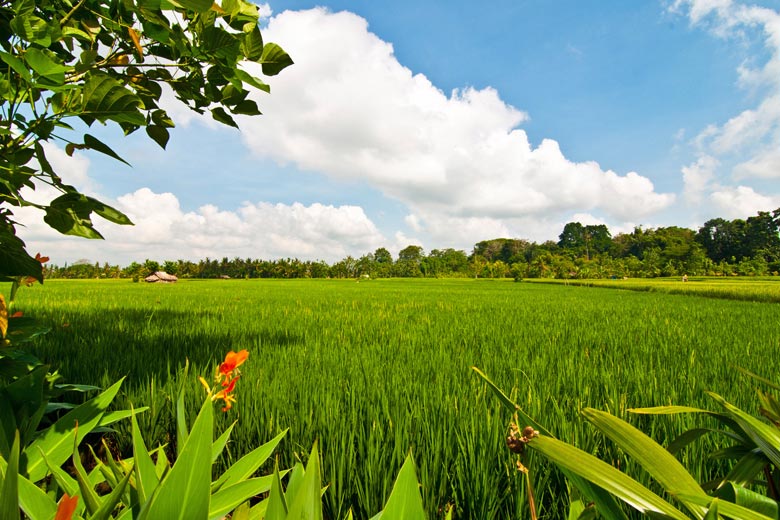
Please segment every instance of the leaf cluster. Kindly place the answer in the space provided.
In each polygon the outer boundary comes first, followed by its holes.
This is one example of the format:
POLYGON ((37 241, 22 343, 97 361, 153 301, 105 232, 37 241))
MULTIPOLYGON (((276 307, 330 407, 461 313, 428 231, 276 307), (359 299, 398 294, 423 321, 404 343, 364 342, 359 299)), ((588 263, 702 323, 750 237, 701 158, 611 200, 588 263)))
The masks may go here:
POLYGON ((41 267, 32 261, 17 233, 12 208, 32 206, 44 211, 44 222, 61 233, 91 238, 102 238, 91 222, 93 213, 116 224, 132 224, 127 216, 65 183, 47 159, 47 142, 58 141, 70 156, 77 150, 92 150, 126 162, 110 147, 88 132, 76 140, 71 122, 78 120, 89 128, 95 123, 118 125, 126 135, 144 128, 148 136, 165 149, 173 122, 160 102, 167 89, 183 104, 198 113, 208 113, 219 122, 237 128, 233 115, 260 115, 259 107, 249 96, 252 89, 271 90, 263 80, 241 68, 247 62, 259 64, 264 75, 276 75, 293 61, 277 44, 264 42, 259 27, 258 7, 244 0, 223 0, 220 5, 209 0, 0 0, 0 200, 0 226, 1 276, 33 276, 41 280, 41 267), (32 201, 28 193, 44 183, 62 194, 46 204, 32 201))

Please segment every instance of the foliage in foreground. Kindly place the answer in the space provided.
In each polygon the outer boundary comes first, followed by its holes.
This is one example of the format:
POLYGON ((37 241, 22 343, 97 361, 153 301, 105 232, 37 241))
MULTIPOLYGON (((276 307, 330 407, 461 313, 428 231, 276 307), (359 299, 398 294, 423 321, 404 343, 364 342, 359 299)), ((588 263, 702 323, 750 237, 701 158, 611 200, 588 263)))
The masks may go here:
MULTIPOLYGON (((759 391, 760 410, 766 420, 755 417, 734 406, 715 393, 707 393, 723 410, 713 411, 682 406, 674 406, 634 409, 635 414, 704 414, 714 419, 720 428, 697 428, 684 433, 665 449, 635 427, 608 413, 588 408, 582 411, 583 417, 617 445, 649 475, 662 491, 660 495, 625 473, 598 458, 556 438, 528 415, 481 371, 475 367, 475 371, 488 384, 500 401, 514 415, 506 445, 519 456, 518 468, 526 473, 530 470, 521 461, 526 450, 537 452, 555 464, 567 478, 575 490, 570 495, 569 519, 589 519, 599 517, 609 520, 622 520, 627 516, 614 499, 647 517, 683 520, 692 518, 703 520, 726 518, 737 520, 769 520, 779 518, 778 491, 780 487, 780 403, 773 396, 759 391), (735 461, 730 471, 717 480, 699 484, 674 456, 682 448, 709 432, 730 440, 731 445, 709 455, 735 461), (519 423, 529 425, 521 430, 519 423)), ((780 391, 779 386, 745 371, 749 375, 780 391)), ((533 504, 533 495, 529 490, 529 499, 533 504)))
MULTIPOLYGON (((214 439, 213 401, 223 401, 223 412, 229 411, 236 400, 234 392, 241 376, 239 367, 247 360, 248 351, 230 352, 216 370, 214 388, 203 377, 199 378, 208 393, 192 425, 187 424, 183 384, 176 403, 175 462, 169 462, 164 445, 148 450, 135 416, 147 409, 108 411, 119 391, 122 379, 80 405, 51 402, 54 397, 68 390, 93 391, 94 387, 56 384, 57 376, 48 372, 48 367, 18 348, 41 332, 30 319, 11 312, 0 294, 0 520, 50 520, 129 518, 136 520, 157 519, 220 519, 230 515, 234 519, 296 520, 301 519, 322 520, 320 456, 315 442, 305 467, 298 461, 291 470, 280 471, 276 462, 272 475, 254 476, 269 459, 287 430, 233 462, 224 472, 213 478, 213 467, 227 445, 235 422, 214 439), (108 426, 127 417, 131 420, 133 457, 116 459, 103 438, 101 458, 91 444, 85 443, 88 434, 109 432, 108 426), (92 468, 87 472, 83 461, 91 459, 92 468), (60 417, 56 417, 57 410, 69 410, 60 417), (280 482, 289 472, 286 487, 280 482)), ((383 510, 372 520, 425 520, 424 511, 411 452, 406 459, 383 510)))
POLYGON ((57 1, 0 0, 0 177, 0 261, 5 275, 42 277, 41 265, 29 255, 17 234, 13 208, 34 207, 43 211, 46 224, 64 234, 93 238, 102 238, 92 225, 92 213, 118 224, 131 224, 127 216, 70 186, 59 176, 46 156, 51 142, 62 143, 68 155, 87 148, 126 163, 116 152, 89 132, 75 137, 77 124, 114 123, 127 135, 143 127, 149 137, 165 149, 173 122, 159 103, 165 90, 171 91, 182 104, 199 113, 209 112, 216 121, 237 128, 233 115, 257 115, 261 112, 249 95, 252 88, 268 92, 270 87, 241 64, 255 64, 266 75, 275 75, 293 62, 277 44, 264 42, 258 25, 259 13, 256 4, 242 0, 194 0, 121 2, 106 0, 57 1), (47 185, 60 194, 53 200, 39 203, 28 195, 36 186, 47 185))

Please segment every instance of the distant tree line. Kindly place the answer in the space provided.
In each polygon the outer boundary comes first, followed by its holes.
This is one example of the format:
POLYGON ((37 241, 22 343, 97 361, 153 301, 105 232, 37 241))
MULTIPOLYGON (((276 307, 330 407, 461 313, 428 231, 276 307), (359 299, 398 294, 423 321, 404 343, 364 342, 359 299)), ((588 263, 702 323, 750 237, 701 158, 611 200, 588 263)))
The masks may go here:
POLYGON ((137 280, 160 270, 185 278, 376 278, 400 277, 557 278, 600 278, 690 276, 767 276, 780 274, 780 208, 771 212, 761 212, 744 220, 711 219, 696 231, 675 226, 644 229, 638 226, 631 233, 620 233, 613 237, 605 225, 584 225, 578 222, 567 222, 557 241, 547 241, 540 244, 521 239, 499 238, 477 242, 470 253, 452 248, 431 250, 427 255, 421 246, 410 245, 400 251, 396 260, 384 246, 357 258, 350 256, 332 264, 321 261, 303 261, 293 258, 270 260, 228 258, 193 261, 177 260, 134 262, 124 267, 82 261, 60 267, 56 265, 45 265, 45 276, 49 278, 132 278, 137 280))

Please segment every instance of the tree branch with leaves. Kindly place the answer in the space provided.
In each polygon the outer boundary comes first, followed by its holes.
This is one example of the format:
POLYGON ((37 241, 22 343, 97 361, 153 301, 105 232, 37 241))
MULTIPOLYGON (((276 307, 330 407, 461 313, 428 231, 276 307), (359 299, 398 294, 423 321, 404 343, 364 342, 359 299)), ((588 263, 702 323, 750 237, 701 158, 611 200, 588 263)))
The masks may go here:
POLYGON ((279 45, 264 42, 259 26, 259 11, 254 4, 241 0, 108 0, 0 0, 0 201, 0 278, 28 275, 42 281, 41 263, 28 253, 16 231, 19 224, 14 215, 16 208, 33 207, 43 210, 45 223, 63 234, 102 239, 92 222, 93 213, 119 225, 132 224, 126 215, 65 183, 47 159, 44 142, 58 143, 70 156, 77 150, 92 150, 126 163, 114 150, 91 134, 78 132, 70 122, 78 120, 91 127, 95 122, 118 125, 127 136, 143 127, 150 138, 164 149, 174 124, 160 103, 164 87, 169 87, 180 102, 199 114, 209 113, 218 122, 238 128, 233 115, 258 115, 262 112, 248 94, 255 88, 269 93, 270 87, 261 79, 241 67, 244 63, 260 64, 263 75, 273 76, 294 62, 279 45), (61 194, 47 203, 32 202, 28 191, 47 184, 61 194))

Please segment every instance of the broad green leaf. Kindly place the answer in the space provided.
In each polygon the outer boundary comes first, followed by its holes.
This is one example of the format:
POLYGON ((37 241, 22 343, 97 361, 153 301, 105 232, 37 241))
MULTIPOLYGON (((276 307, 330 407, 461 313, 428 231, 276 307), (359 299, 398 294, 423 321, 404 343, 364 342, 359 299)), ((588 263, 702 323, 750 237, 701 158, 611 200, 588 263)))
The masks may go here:
POLYGON ((748 452, 742 457, 738 461, 724 478, 724 481, 736 486, 745 486, 751 484, 759 473, 767 466, 767 460, 759 449, 757 448, 748 452))
POLYGON ((18 57, 8 53, 0 51, 0 59, 8 65, 10 66, 13 71, 20 75, 23 80, 28 83, 32 82, 32 77, 28 69, 25 65, 23 61, 18 57))
POLYGON ((671 405, 672 406, 664 406, 641 408, 629 408, 627 411, 631 413, 640 414, 661 415, 665 415, 685 413, 699 413, 712 414, 713 412, 706 410, 692 407, 671 405))
POLYGON ((717 498, 711 500, 707 509, 703 520, 720 520, 721 517, 718 513, 718 504, 719 502, 717 498))
POLYGON ((262 55, 259 60, 255 60, 262 65, 263 74, 270 76, 273 76, 277 74, 287 67, 294 63, 291 57, 278 45, 274 43, 266 43, 263 47, 262 55))
POLYGON ((241 47, 244 55, 248 60, 255 61, 262 58, 264 44, 261 33, 258 27, 256 25, 252 31, 244 35, 241 47))
POLYGON ((89 149, 97 151, 113 158, 130 166, 130 164, 121 157, 115 152, 107 145, 98 139, 93 136, 89 134, 84 134, 84 145, 89 149))
MULTIPOLYGON (((670 494, 675 495, 683 493, 689 495, 706 495, 697 482, 679 461, 664 448, 638 429, 624 421, 608 413, 594 409, 586 408, 582 413, 588 421, 619 446, 631 457, 635 460, 670 494)), ((701 507, 694 505, 691 512, 699 518, 703 517, 705 512, 701 507)))
POLYGON ((77 443, 81 441, 99 422, 103 414, 116 395, 124 379, 123 378, 97 396, 69 412, 44 431, 24 450, 20 465, 20 472, 36 483, 46 475, 47 469, 43 454, 54 465, 60 465, 72 454, 72 433, 78 423, 78 430, 77 443))
POLYGON ((149 410, 149 406, 143 406, 145 407, 136 408, 132 410, 125 410, 106 412, 102 417, 97 427, 98 428, 104 428, 121 420, 127 419, 135 414, 138 414, 149 410))
POLYGON ((204 518, 208 516, 211 478, 211 455, 213 428, 213 406, 210 399, 206 399, 193 425, 186 443, 174 465, 161 482, 147 506, 141 511, 141 518, 151 520, 161 518, 186 520, 204 518))
POLYGON ((76 478, 79 488, 79 492, 87 511, 90 515, 94 514, 100 507, 100 500, 81 462, 81 455, 78 450, 77 433, 73 431, 74 435, 73 453, 71 460, 76 474, 76 478))
POLYGON ((4 477, 1 472, 2 480, 0 483, 0 518, 4 520, 14 520, 20 518, 19 509, 19 488, 18 490, 19 468, 20 436, 18 429, 15 434, 10 452, 10 456, 4 471, 4 477))
POLYGON ((169 140, 170 135, 168 131, 165 127, 156 125, 148 125, 146 128, 147 135, 151 138, 164 150, 169 140))
POLYGON ((149 453, 141 434, 135 414, 131 415, 131 427, 135 478, 135 487, 138 494, 138 500, 142 504, 148 501, 159 483, 155 466, 149 453))
POLYGON ((268 93, 270 92, 270 86, 259 79, 240 69, 236 69, 235 72, 236 77, 245 83, 265 92, 268 93))
POLYGON ((322 520, 321 487, 320 488, 321 478, 319 460, 319 456, 316 441, 311 452, 307 463, 303 480, 293 497, 288 496, 288 518, 291 520, 322 520))
POLYGON ((211 9, 213 4, 213 0, 168 0, 173 4, 177 6, 185 9, 194 11, 197 13, 205 13, 211 9))
POLYGON ((50 27, 47 22, 39 17, 31 15, 17 15, 11 19, 10 24, 13 31, 23 39, 41 46, 42 47, 50 47, 52 40, 50 33, 50 27))
MULTIPOLYGON (((742 506, 725 501, 719 501, 718 506, 718 511, 720 515, 737 520, 775 520, 775 518, 764 515, 742 506)), ((713 497, 699 495, 695 496, 681 495, 678 498, 683 501, 698 505, 704 507, 708 507, 713 497)))
POLYGON ((139 109, 144 104, 139 97, 116 80, 105 74, 91 74, 85 82, 82 91, 82 109, 77 114, 89 123, 91 119, 96 119, 102 122, 109 120, 119 123, 128 123, 143 127, 147 121, 139 109))
POLYGON ((233 485, 224 487, 211 496, 209 512, 209 518, 216 520, 224 517, 239 505, 253 497, 267 492, 271 489, 274 475, 268 475, 266 476, 245 480, 233 485))
POLYGON ((234 485, 252 475, 262 464, 266 462, 288 430, 286 429, 271 440, 250 452, 234 463, 227 469, 219 480, 222 481, 224 486, 229 486, 234 485))
POLYGON ((231 112, 235 114, 250 115, 261 115, 257 105, 254 101, 250 100, 244 100, 231 108, 231 112))
POLYGON ((774 465, 780 467, 780 430, 745 412, 727 402, 720 396, 712 392, 706 392, 715 400, 726 409, 729 414, 764 454, 774 465))
POLYGON ((278 469, 278 459, 275 464, 272 484, 267 502, 267 508, 265 512, 265 520, 286 520, 288 511, 288 509, 281 483, 281 476, 278 469))
POLYGON ((560 467, 566 468, 612 494, 642 514, 655 515, 659 518, 671 518, 679 520, 688 520, 687 516, 633 479, 601 460, 573 446, 546 436, 540 436, 533 439, 527 446, 543 455, 560 467))
POLYGON ((234 428, 238 421, 234 421, 214 442, 212 446, 212 463, 216 462, 216 461, 222 453, 231 434, 234 428))
POLYGON ((121 500, 128 483, 133 474, 133 471, 128 471, 122 480, 113 488, 111 493, 107 496, 101 497, 102 501, 100 507, 90 518, 90 520, 106 520, 112 517, 112 514, 117 505, 121 500))
POLYGON ((24 242, 16 236, 12 227, 0 225, 0 279, 15 276, 32 276, 41 283, 43 280, 42 267, 41 263, 27 253, 24 242))
POLYGON ((386 520, 425 520, 426 517, 423 506, 413 458, 411 452, 407 457, 402 467, 394 484, 390 495, 382 512, 381 519, 386 520))
POLYGON ((212 109, 211 108, 212 117, 217 121, 226 125, 238 128, 238 126, 231 116, 225 112, 225 110, 221 107, 217 107, 212 109))
MULTIPOLYGON (((44 519, 53 518, 56 513, 57 505, 42 489, 23 476, 18 475, 18 506, 25 514, 28 518, 35 519, 42 518, 44 519)), ((7 470, 6 461, 0 457, 0 469, 7 470)))
POLYGON ((54 53, 35 48, 29 48, 25 54, 25 59, 30 66, 36 73, 57 84, 64 84, 65 72, 71 70, 71 68, 62 64, 54 53))
POLYGON ((724 500, 738 505, 773 518, 780 518, 780 510, 776 501, 766 496, 741 486, 736 486, 733 482, 728 482, 716 491, 715 495, 724 500))

